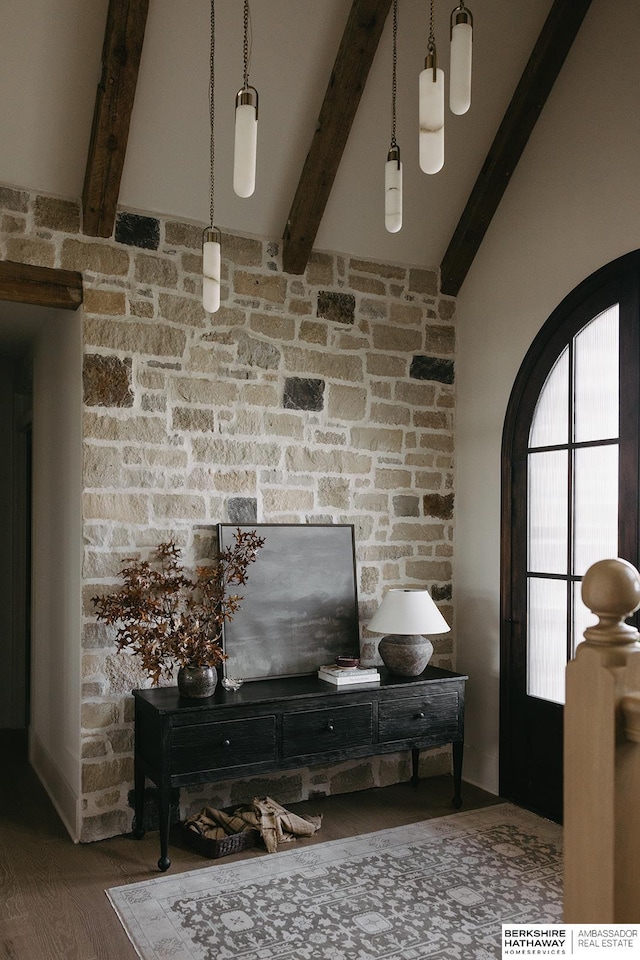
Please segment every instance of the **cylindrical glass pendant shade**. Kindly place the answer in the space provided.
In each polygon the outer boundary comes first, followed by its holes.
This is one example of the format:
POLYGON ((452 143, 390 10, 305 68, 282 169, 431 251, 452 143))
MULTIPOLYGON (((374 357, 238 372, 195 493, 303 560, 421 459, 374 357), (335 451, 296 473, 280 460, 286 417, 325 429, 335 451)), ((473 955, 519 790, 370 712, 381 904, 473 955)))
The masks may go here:
POLYGON ((249 197, 254 193, 256 177, 257 143, 257 94, 253 87, 239 91, 236 100, 233 185, 234 191, 237 195, 244 198, 249 197))
POLYGON ((203 308, 210 313, 214 313, 219 309, 220 303, 221 252, 221 246, 219 240, 219 231, 210 228, 204 231, 203 254, 203 308))
POLYGON ((403 199, 402 195, 403 177, 402 165, 399 149, 396 145, 389 150, 385 167, 385 226, 387 231, 393 233, 398 232, 402 226, 402 211, 403 199))
POLYGON ((468 22, 459 22, 452 26, 451 35, 450 60, 450 109, 454 114, 459 115, 466 113, 471 105, 472 42, 472 25, 468 22))
POLYGON ((428 65, 419 75, 419 164, 422 171, 429 174, 435 174, 443 167, 444 161, 444 74, 442 70, 428 65))

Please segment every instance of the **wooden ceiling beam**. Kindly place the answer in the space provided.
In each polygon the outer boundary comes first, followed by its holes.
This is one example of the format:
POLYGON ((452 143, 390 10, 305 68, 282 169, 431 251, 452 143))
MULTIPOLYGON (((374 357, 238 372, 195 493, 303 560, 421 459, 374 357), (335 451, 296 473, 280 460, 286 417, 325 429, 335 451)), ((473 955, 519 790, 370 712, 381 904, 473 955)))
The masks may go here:
POLYGON ((283 266, 286 273, 299 274, 304 272, 325 209, 384 25, 392 0, 353 0, 351 9, 325 95, 314 137, 301 174, 283 236, 283 266))
POLYGON ((506 112, 441 263, 441 290, 445 295, 457 296, 514 171, 590 5, 591 0, 555 0, 506 112))
POLYGON ((109 0, 102 56, 102 74, 97 90, 83 192, 83 232, 90 236, 109 237, 113 234, 121 179, 123 170, 149 4, 149 0, 109 0))
POLYGON ((37 306, 52 307, 71 310, 76 310, 83 301, 83 285, 82 276, 79 272, 32 265, 9 261, 0 261, 0 300, 25 303, 37 306))

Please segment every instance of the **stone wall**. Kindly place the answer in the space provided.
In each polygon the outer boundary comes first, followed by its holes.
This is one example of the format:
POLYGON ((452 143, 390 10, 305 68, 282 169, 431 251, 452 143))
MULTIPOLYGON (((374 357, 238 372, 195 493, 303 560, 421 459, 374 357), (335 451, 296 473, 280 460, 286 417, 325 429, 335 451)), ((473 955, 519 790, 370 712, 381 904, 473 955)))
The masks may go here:
MULTIPOLYGON (((116 654, 109 630, 93 619, 90 597, 114 584, 123 559, 173 536, 191 561, 204 551, 218 522, 354 523, 363 659, 376 662, 378 636, 368 635, 365 626, 388 585, 428 586, 450 623, 453 538, 454 301, 439 295, 437 273, 316 251, 302 277, 282 272, 280 241, 223 234, 223 300, 218 314, 206 315, 201 306, 201 226, 121 211, 113 240, 83 237, 78 203, 0 187, 0 258, 81 271, 84 279, 84 600, 82 723, 84 840, 128 831, 131 821, 133 687, 145 684, 129 657, 116 654)), ((182 792, 182 812, 196 810, 202 798, 223 805, 266 792, 284 801, 396 782, 409 776, 409 758, 405 754, 278 775, 182 792)), ((434 665, 452 666, 453 636, 435 638, 434 665)), ((424 760, 425 774, 449 770, 447 750, 424 760)))

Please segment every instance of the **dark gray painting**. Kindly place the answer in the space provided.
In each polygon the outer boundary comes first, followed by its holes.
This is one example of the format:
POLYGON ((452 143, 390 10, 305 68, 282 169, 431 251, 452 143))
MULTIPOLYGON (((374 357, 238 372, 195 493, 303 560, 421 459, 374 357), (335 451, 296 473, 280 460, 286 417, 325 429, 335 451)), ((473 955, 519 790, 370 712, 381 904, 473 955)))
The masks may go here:
MULTIPOLYGON (((224 648, 229 657, 225 664, 226 676, 247 679, 315 673, 320 665, 332 663, 338 654, 359 655, 359 638, 353 525, 301 525, 252 524, 239 527, 243 530, 255 530, 266 542, 248 569, 248 582, 237 591, 243 595, 242 605, 232 621, 224 626, 224 648)), ((222 549, 231 544, 238 525, 220 524, 219 541, 222 549)))

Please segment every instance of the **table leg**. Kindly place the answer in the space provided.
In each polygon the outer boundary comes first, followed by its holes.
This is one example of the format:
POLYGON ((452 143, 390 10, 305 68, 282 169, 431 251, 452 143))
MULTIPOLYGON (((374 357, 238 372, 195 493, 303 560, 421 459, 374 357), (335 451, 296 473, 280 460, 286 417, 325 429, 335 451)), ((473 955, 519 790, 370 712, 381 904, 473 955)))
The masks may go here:
POLYGON ((461 788, 462 772, 463 750, 464 745, 462 741, 454 741, 452 745, 453 759, 454 795, 452 802, 454 808, 459 809, 462 804, 461 788))
POLYGON ((134 789, 135 795, 134 818, 132 831, 135 838, 140 839, 144 836, 145 832, 144 825, 145 785, 145 775, 144 766, 140 759, 136 756, 134 763, 134 789))
POLYGON ((419 767, 420 749, 416 747, 411 747, 412 770, 411 783, 413 786, 417 786, 419 782, 419 767))
POLYGON ((171 802, 171 791, 169 786, 161 786, 158 791, 158 805, 159 819, 160 841, 160 857, 158 861, 158 867, 163 872, 169 868, 171 861, 168 855, 169 830, 170 826, 171 802))

